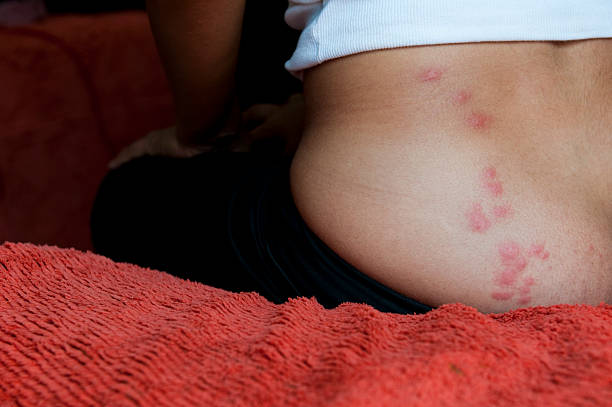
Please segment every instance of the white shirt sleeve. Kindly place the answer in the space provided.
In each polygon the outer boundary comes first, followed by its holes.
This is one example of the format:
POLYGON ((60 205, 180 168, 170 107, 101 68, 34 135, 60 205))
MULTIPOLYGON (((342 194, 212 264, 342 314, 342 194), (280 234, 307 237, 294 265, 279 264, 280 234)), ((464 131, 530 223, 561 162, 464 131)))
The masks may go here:
POLYGON ((303 70, 317 65, 328 60, 371 50, 421 45, 495 41, 563 41, 593 38, 612 38, 612 0, 290 0, 285 17, 288 24, 294 28, 303 30, 292 58, 285 65, 290 72, 301 79, 303 70))

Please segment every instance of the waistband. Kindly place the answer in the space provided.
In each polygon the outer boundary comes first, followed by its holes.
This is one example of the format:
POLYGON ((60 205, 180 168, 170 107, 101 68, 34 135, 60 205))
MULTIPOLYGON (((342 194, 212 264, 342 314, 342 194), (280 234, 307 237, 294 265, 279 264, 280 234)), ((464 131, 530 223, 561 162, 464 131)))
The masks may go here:
POLYGON ((423 313, 433 309, 391 289, 362 273, 339 256, 311 231, 301 217, 291 195, 289 180, 290 160, 280 162, 262 164, 254 169, 235 190, 228 213, 228 231, 233 248, 241 263, 259 284, 261 288, 261 294, 277 303, 281 303, 292 297, 315 297, 325 308, 332 308, 344 302, 365 303, 381 311, 405 314, 410 313, 423 313))

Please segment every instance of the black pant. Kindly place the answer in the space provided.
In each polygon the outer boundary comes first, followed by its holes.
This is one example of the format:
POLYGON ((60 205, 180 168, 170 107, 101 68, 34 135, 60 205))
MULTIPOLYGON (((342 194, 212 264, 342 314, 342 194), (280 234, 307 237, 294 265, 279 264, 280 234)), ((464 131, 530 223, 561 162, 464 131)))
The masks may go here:
POLYGON ((401 313, 425 312, 431 309, 388 288, 360 272, 337 255, 310 230, 299 215, 289 190, 289 160, 251 153, 206 153, 190 159, 181 159, 144 157, 131 162, 108 174, 100 188, 92 215, 92 238, 96 252, 117 260, 166 271, 177 276, 232 291, 256 291, 273 302, 280 303, 297 296, 314 297, 325 307, 334 307, 343 302, 367 303, 382 311, 401 313))

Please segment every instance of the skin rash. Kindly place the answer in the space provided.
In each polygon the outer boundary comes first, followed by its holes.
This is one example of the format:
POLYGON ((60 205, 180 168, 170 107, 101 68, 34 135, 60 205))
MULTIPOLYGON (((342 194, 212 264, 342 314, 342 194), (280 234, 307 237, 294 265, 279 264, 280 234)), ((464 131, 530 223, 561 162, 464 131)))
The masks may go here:
POLYGON ((463 105, 470 101, 470 100, 472 96, 470 92, 466 90, 461 90, 454 96, 453 100, 456 104, 461 105, 463 105))
MULTIPOLYGON (((528 275, 528 267, 535 261, 547 261, 551 254, 545 249, 545 243, 539 242, 531 244, 528 248, 524 248, 514 240, 507 240, 499 244, 497 248, 498 268, 494 273, 493 280, 495 288, 490 294, 492 299, 500 302, 514 300, 520 305, 528 305, 531 301, 531 290, 536 284, 536 279, 528 275)), ((499 180, 496 168, 491 165, 482 170, 480 178, 480 184, 486 194, 491 209, 488 214, 481 201, 474 202, 470 210, 466 212, 466 216, 469 228, 472 233, 484 234, 498 222, 511 218, 514 212, 510 204, 497 203, 504 193, 503 185, 499 180)))
POLYGON ((526 270, 530 263, 529 257, 534 257, 543 261, 548 259, 549 253, 545 249, 543 244, 533 244, 529 249, 525 250, 517 243, 513 241, 508 241, 499 245, 498 251, 501 267, 496 273, 494 282, 498 289, 491 294, 492 298, 498 301, 507 301, 512 299, 517 296, 519 305, 528 305, 531 301, 531 289, 537 283, 533 277, 525 276, 526 270))
POLYGON ((471 209, 467 214, 468 221, 472 232, 483 233, 487 231, 491 226, 491 222, 484 212, 481 203, 474 203, 471 209))
POLYGON ((492 120, 490 116, 483 113, 473 112, 467 117, 466 121, 467 125, 473 129, 478 130, 484 130, 489 128, 492 120))
POLYGON ((511 217, 513 213, 513 211, 510 205, 506 204, 507 205, 496 205, 493 209, 493 213, 496 219, 503 219, 511 217))
POLYGON ((483 172, 482 181, 482 185, 488 193, 495 197, 500 197, 503 193, 503 187, 501 182, 497 178, 497 170, 493 167, 487 167, 483 172))
MULTIPOLYGON (((492 208, 489 214, 485 211, 481 202, 474 202, 471 208, 466 213, 467 220, 471 231, 477 233, 484 233, 496 222, 500 220, 510 218, 513 214, 513 210, 510 204, 495 204, 492 208)), ((483 170, 481 178, 481 184, 484 190, 493 198, 500 198, 503 194, 503 188, 502 184, 497 178, 497 170, 493 167, 488 167, 483 170)))
MULTIPOLYGON (((538 242, 532 244, 528 248, 524 248, 516 241, 510 239, 497 244, 497 257, 498 267, 493 276, 493 281, 495 288, 490 295, 492 299, 502 302, 514 300, 520 305, 528 305, 531 301, 531 290, 537 283, 536 279, 528 275, 530 263, 547 261, 551 255, 546 249, 544 243, 538 242)), ((510 204, 499 202, 504 193, 504 189, 495 167, 487 165, 480 174, 480 184, 488 199, 484 202, 477 200, 473 202, 470 208, 464 213, 470 232, 480 234, 486 234, 496 223, 512 218, 514 211, 510 204)), ((480 111, 473 111, 465 116, 465 125, 475 131, 484 131, 490 128, 493 118, 489 115, 480 111)), ((465 88, 453 94, 449 94, 449 98, 458 109, 464 108, 472 101, 472 93, 465 88)), ((419 75, 419 81, 423 83, 440 82, 443 78, 443 69, 432 67, 422 71, 419 75)))
POLYGON ((443 74, 443 73, 442 69, 436 68, 430 68, 420 73, 419 78, 420 82, 431 82, 438 81, 442 78, 443 74))
MULTIPOLYGON (((491 116, 483 112, 473 111, 465 119, 465 124, 474 130, 479 131, 487 130, 490 126, 493 119, 491 116)), ((425 83, 438 82, 442 80, 445 72, 444 69, 437 67, 429 67, 420 72, 418 76, 419 82, 425 83)), ((462 107, 472 100, 472 93, 467 89, 462 89, 453 95, 452 99, 454 103, 462 107)))

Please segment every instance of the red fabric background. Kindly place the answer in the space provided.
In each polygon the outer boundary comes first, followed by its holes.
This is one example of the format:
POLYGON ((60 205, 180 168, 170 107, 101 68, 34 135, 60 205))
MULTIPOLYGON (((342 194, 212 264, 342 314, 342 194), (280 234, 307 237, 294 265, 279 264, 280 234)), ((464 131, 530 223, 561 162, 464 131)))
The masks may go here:
POLYGON ((0 406, 283 406, 386 407, 489 406, 511 407, 610 406, 612 395, 612 305, 535 307, 497 315, 485 315, 459 304, 445 306, 424 315, 413 316, 381 313, 366 305, 346 304, 327 311, 313 299, 296 299, 277 306, 254 293, 236 294, 180 279, 161 272, 115 263, 96 255, 47 247, 10 244, 0 247, 0 406))
POLYGON ((121 147, 155 129, 171 125, 174 120, 171 96, 155 47, 145 14, 140 11, 104 15, 53 17, 29 26, 0 29, 0 240, 53 244, 65 247, 90 249, 89 214, 98 185, 106 171, 106 164, 121 147))

